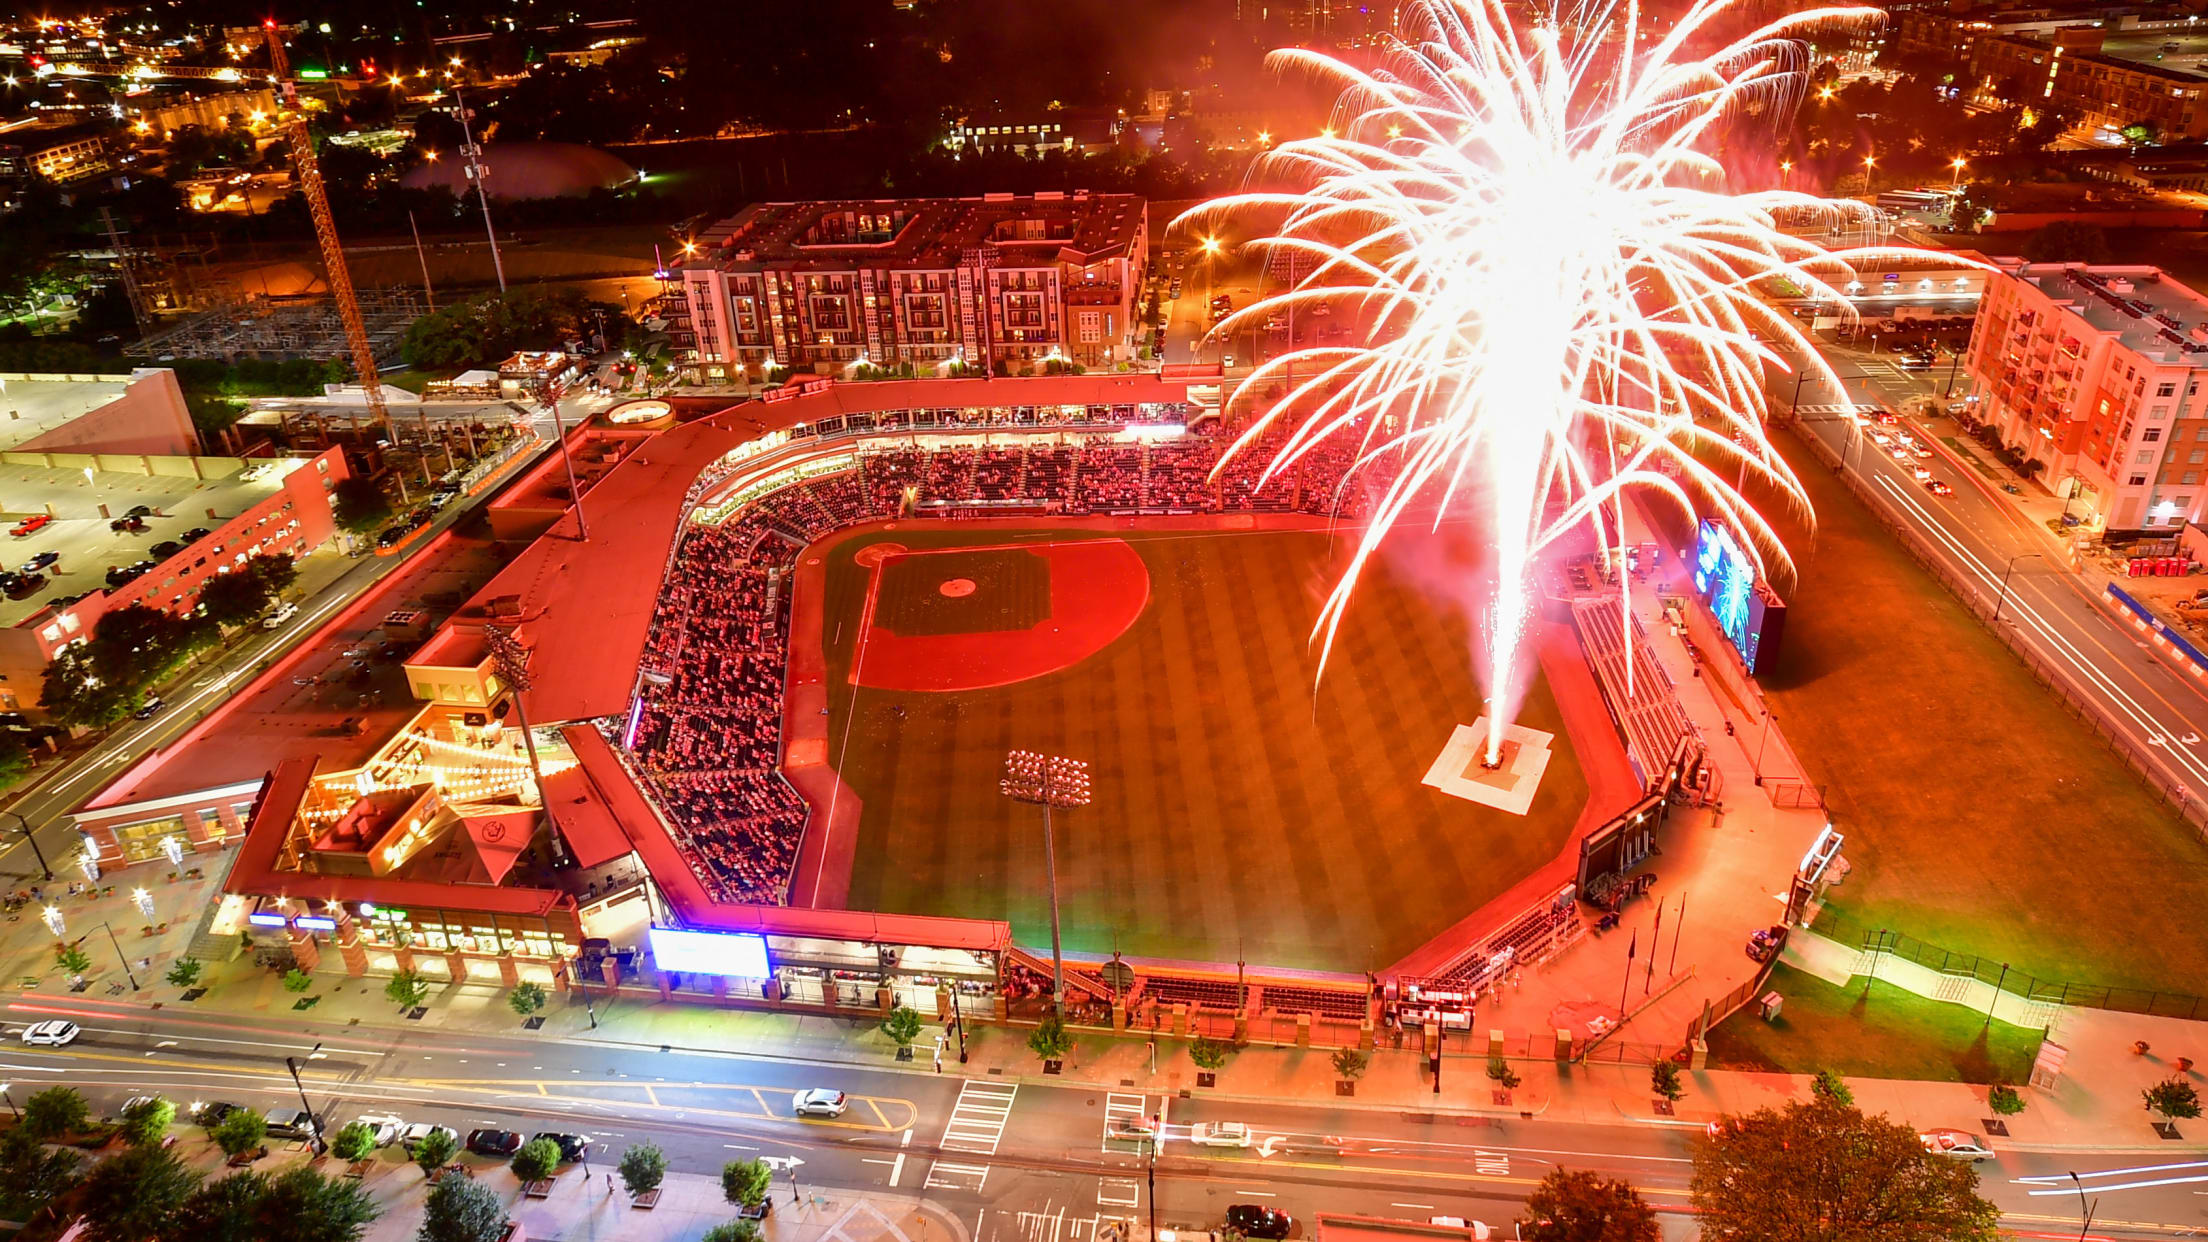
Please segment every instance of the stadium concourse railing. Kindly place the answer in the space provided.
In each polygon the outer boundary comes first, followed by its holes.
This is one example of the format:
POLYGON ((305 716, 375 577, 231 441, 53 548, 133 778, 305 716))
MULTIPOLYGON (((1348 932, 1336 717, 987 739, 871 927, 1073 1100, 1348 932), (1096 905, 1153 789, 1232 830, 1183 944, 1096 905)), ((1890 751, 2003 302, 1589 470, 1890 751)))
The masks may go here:
POLYGON ((1816 921, 1813 927, 1833 940, 1871 954, 1894 956, 1947 976, 1973 979, 2028 1002, 2102 1009, 2131 1014, 2196 1020, 2208 1018, 2208 998, 2192 994, 2042 979, 1985 956, 1954 951, 1889 928, 1875 927, 1826 911, 1816 921))

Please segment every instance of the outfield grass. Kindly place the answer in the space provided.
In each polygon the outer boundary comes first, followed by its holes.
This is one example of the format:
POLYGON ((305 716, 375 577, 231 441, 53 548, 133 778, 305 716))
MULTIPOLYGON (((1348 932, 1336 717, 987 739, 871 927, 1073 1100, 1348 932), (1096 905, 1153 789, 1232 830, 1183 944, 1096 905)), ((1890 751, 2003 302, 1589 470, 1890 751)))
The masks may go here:
MULTIPOLYGON (((868 575, 851 560, 861 541, 840 545, 830 561, 824 622, 832 695, 831 759, 865 803, 849 900, 854 908, 1009 918, 1023 944, 1049 943, 1040 811, 1005 800, 996 789, 1006 749, 1022 746, 1085 759, 1093 764, 1095 805, 1059 816, 1058 851, 1066 944, 1075 950, 1152 956, 1353 971, 1387 966, 1556 855, 1585 801, 1586 783, 1545 686, 1536 684, 1519 720, 1559 736, 1530 816, 1507 816, 1431 790, 1418 782, 1455 727, 1481 714, 1464 622, 1380 570, 1371 571, 1319 687, 1306 635, 1334 568, 1323 533, 1162 533, 1131 536, 1152 577, 1149 607, 1117 642, 1070 669, 998 689, 939 694, 860 689, 854 702, 846 680, 868 575)), ((914 548, 1006 543, 1041 532, 899 530, 881 537, 914 548)))
POLYGON ((1819 520, 1814 538, 1798 528, 1783 531, 1802 573, 1792 593, 1783 650, 1759 675, 1785 733, 1827 796, 1854 872, 1830 894, 1836 912, 1859 923, 1892 928, 1955 951, 1980 954, 2042 979, 2199 993, 2208 983, 2208 939, 2192 930, 2208 900, 2208 850, 1929 574, 1797 440, 1781 434, 1778 444, 1807 486, 1819 520))
POLYGON ((1845 1076, 1981 1083, 2025 1083, 2042 1038, 2041 1032, 1996 1021, 1988 1028, 1981 1013, 1956 1005, 1930 1000, 1877 980, 1838 988, 1812 975, 1780 965, 1771 976, 1771 986, 1786 998, 1779 1020, 1767 1023, 1749 1009, 1712 1031, 1708 1041, 1712 1068, 1805 1074, 1827 1069, 1845 1076))

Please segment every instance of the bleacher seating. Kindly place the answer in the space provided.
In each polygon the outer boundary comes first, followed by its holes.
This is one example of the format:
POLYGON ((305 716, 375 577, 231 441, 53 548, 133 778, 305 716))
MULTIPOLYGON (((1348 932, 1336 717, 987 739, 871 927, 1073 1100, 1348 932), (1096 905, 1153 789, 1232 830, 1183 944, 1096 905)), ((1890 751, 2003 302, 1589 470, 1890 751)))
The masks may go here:
POLYGON ((1697 736, 1672 683, 1649 647, 1638 618, 1634 618, 1629 638, 1621 626, 1621 611, 1615 598, 1593 597, 1573 601, 1572 616, 1584 650, 1604 698, 1626 739, 1627 748, 1643 779, 1650 779, 1670 762, 1681 739, 1697 736))

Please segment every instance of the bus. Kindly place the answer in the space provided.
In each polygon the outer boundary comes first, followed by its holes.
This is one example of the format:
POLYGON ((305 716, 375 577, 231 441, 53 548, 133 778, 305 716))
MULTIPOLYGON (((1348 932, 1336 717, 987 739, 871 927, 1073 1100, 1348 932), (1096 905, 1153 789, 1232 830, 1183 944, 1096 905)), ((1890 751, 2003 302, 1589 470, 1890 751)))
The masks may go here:
POLYGON ((1879 193, 1876 199, 1876 206, 1884 210, 1900 212, 1904 211, 1935 212, 1945 210, 1949 204, 1951 194, 1934 191, 1920 190, 1893 190, 1879 193))

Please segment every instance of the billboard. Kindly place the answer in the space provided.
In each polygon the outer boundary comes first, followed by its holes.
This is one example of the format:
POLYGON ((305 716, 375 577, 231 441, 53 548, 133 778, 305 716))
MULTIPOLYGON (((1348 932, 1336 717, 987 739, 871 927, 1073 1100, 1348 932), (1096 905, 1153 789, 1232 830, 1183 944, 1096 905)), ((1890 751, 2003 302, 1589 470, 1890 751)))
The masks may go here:
POLYGON ((1745 667, 1751 674, 1776 648, 1784 624, 1785 606, 1768 587, 1756 579, 1755 562, 1741 547, 1728 527, 1714 518, 1706 518, 1699 525, 1693 575, 1696 592, 1708 606, 1722 634, 1740 654, 1745 667))
POLYGON ((698 931, 654 926, 649 929, 649 943, 658 969, 682 973, 764 979, 772 974, 764 937, 756 934, 698 931))

